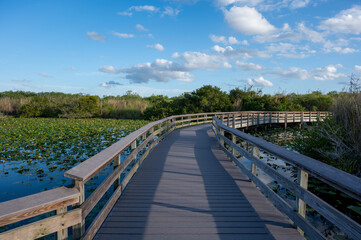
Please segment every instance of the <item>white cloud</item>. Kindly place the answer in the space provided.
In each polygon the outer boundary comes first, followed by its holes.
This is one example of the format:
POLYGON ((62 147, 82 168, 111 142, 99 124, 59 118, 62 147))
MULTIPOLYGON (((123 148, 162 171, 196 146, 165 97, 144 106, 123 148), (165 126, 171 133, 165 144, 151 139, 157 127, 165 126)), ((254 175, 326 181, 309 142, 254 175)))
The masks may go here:
POLYGON ((279 68, 274 70, 271 74, 274 75, 278 76, 276 77, 281 77, 288 80, 289 79, 294 79, 305 80, 311 77, 308 71, 307 70, 295 67, 291 67, 287 70, 284 70, 279 68))
POLYGON ((164 51, 164 47, 160 44, 158 43, 154 45, 149 45, 145 46, 148 48, 152 48, 155 49, 159 51, 164 51))
POLYGON ((235 63, 236 66, 240 69, 245 71, 258 70, 262 70, 263 68, 262 66, 254 63, 242 62, 241 62, 237 60, 235 63))
POLYGON ((324 67, 320 67, 312 70, 308 70, 295 67, 291 67, 287 70, 280 69, 276 69, 272 72, 269 74, 284 78, 285 79, 297 79, 301 80, 312 79, 319 81, 321 81, 334 80, 339 78, 346 77, 346 75, 342 73, 338 73, 338 68, 342 68, 342 65, 338 64, 336 65, 328 65, 324 67))
POLYGON ((299 23, 298 25, 298 29, 299 31, 305 39, 315 43, 320 43, 325 42, 325 40, 323 34, 316 31, 310 29, 306 27, 304 23, 299 23))
POLYGON ((290 5, 290 8, 293 9, 306 7, 310 1, 311 0, 293 0, 290 5))
POLYGON ((210 39, 215 43, 231 44, 238 44, 247 45, 249 44, 247 40, 239 41, 238 41, 236 37, 230 36, 229 35, 228 40, 225 36, 209 35, 210 39))
POLYGON ((140 12, 141 11, 148 11, 153 12, 158 10, 159 9, 151 5, 144 5, 142 6, 133 6, 128 9, 131 10, 132 10, 140 12))
POLYGON ((54 77, 45 72, 41 72, 40 75, 40 76, 48 78, 51 78, 54 77))
POLYGON ((114 32, 113 35, 118 37, 121 38, 132 38, 135 36, 132 34, 122 33, 114 32))
POLYGON ((267 45, 267 50, 272 53, 276 52, 278 57, 289 58, 302 58, 309 57, 311 53, 312 54, 316 53, 316 51, 312 50, 310 50, 308 46, 302 46, 296 45, 289 43, 284 43, 280 42, 282 43, 271 43, 268 47, 267 45))
POLYGON ((270 87, 274 86, 272 82, 268 80, 264 79, 262 76, 258 78, 248 79, 246 81, 247 83, 252 86, 265 87, 270 87))
POLYGON ((359 34, 361 33, 361 6, 353 6, 355 7, 345 10, 344 10, 339 13, 334 17, 321 22, 320 26, 318 27, 321 29, 330 31, 338 33, 359 34))
POLYGON ((227 38, 229 39, 228 40, 229 44, 240 44, 240 43, 236 38, 236 37, 231 36, 227 38))
POLYGON ((141 6, 134 6, 130 7, 127 11, 122 12, 118 12, 119 15, 126 16, 132 16, 134 12, 157 12, 159 9, 154 6, 150 5, 145 5, 141 6))
POLYGON ((341 73, 337 73, 337 68, 339 68, 343 66, 339 64, 335 65, 329 65, 325 67, 321 68, 316 68, 316 69, 312 71, 312 75, 315 80, 322 81, 332 80, 337 79, 342 77, 346 77, 346 75, 341 73))
POLYGON ((232 4, 239 5, 255 6, 264 1, 265 0, 219 0, 217 1, 219 5, 223 6, 227 6, 232 4))
POLYGON ((215 43, 222 43, 227 44, 227 41, 225 36, 222 36, 210 35, 210 39, 215 43))
POLYGON ((86 35, 89 39, 101 42, 104 42, 106 38, 104 35, 96 33, 97 32, 87 32, 86 35))
POLYGON ((189 71, 199 69, 213 70, 217 70, 221 68, 231 68, 231 66, 228 62, 227 59, 222 56, 214 55, 209 55, 204 53, 198 52, 193 52, 187 51, 189 52, 186 52, 181 55, 177 54, 173 54, 173 57, 183 60, 183 67, 187 70, 189 71))
POLYGON ((252 58, 257 57, 262 58, 266 58, 270 57, 270 55, 264 52, 260 51, 256 49, 247 49, 243 48, 235 49, 230 46, 228 46, 224 48, 217 45, 215 45, 212 49, 224 57, 229 58, 236 58, 240 57, 245 58, 252 58))
POLYGON ((360 71, 361 71, 361 65, 355 65, 354 68, 355 70, 360 71))
POLYGON ((154 63, 149 63, 139 64, 133 67, 127 68, 121 71, 126 74, 125 78, 129 80, 133 83, 146 83, 150 81, 150 80, 154 80, 158 82, 168 82, 170 79, 187 82, 193 81, 194 76, 188 72, 181 69, 183 68, 178 64, 164 59, 156 59, 154 63))
POLYGON ((244 34, 250 35, 257 34, 268 34, 273 32, 277 29, 267 21, 255 8, 251 8, 246 6, 240 7, 233 6, 230 10, 224 10, 225 19, 231 27, 235 29, 244 34))
POLYGON ((162 11, 162 15, 175 16, 177 16, 179 14, 180 10, 176 9, 173 8, 168 6, 169 7, 165 7, 163 13, 162 11))
POLYGON ((144 28, 144 26, 140 24, 137 24, 136 26, 137 30, 142 31, 148 31, 148 29, 144 28))
POLYGON ((99 67, 99 71, 102 72, 106 73, 115 74, 120 73, 120 70, 114 67, 115 66, 108 65, 110 66, 103 66, 99 67))

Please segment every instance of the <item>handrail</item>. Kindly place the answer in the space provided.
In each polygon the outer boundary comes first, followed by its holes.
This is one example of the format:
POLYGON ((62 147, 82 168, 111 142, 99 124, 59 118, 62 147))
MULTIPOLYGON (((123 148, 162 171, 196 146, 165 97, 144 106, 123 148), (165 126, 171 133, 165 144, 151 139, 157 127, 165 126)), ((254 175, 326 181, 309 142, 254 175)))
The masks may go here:
POLYGON ((171 132, 177 128, 200 124, 212 123, 212 117, 219 117, 229 126, 242 128, 256 126, 262 124, 282 124, 286 127, 288 123, 300 123, 313 122, 330 114, 326 112, 279 112, 249 111, 247 112, 221 112, 188 114, 172 116, 150 123, 123 138, 119 141, 90 158, 67 171, 64 175, 73 180, 74 187, 70 189, 64 187, 35 194, 22 198, 0 203, 0 222, 7 225, 16 221, 9 221, 9 212, 5 210, 15 200, 20 218, 14 218, 18 221, 56 210, 56 215, 33 223, 0 233, 0 239, 34 239, 33 231, 38 233, 37 238, 57 231, 58 239, 68 239, 67 227, 73 226, 73 239, 92 239, 97 231, 134 174, 154 146, 171 132), (85 183, 93 177, 112 162, 114 170, 95 190, 90 196, 85 199, 85 183), (113 194, 85 232, 84 224, 85 218, 92 210, 111 186, 114 186, 113 194), (121 153, 130 147, 132 151, 122 163, 121 161, 121 153), (27 204, 29 198, 34 200, 31 207, 27 204), (124 173, 128 174, 120 181, 120 175, 124 173), (72 209, 67 213, 67 206, 73 205, 72 209), (69 200, 64 200, 69 195, 69 200))
POLYGON ((302 231, 306 232, 312 239, 325 239, 304 217, 306 203, 331 222, 340 228, 346 234, 355 239, 361 239, 361 225, 356 222, 307 190, 307 185, 308 173, 358 200, 361 200, 361 179, 353 175, 347 173, 321 162, 303 155, 293 152, 259 138, 252 136, 223 124, 220 119, 213 117, 213 129, 222 148, 226 153, 259 188, 272 200, 275 205, 300 227, 302 231), (278 157, 287 162, 290 163, 299 169, 299 185, 282 175, 262 161, 258 157, 258 150, 260 149, 278 157), (257 177, 257 167, 261 169, 268 175, 279 182, 283 186, 295 194, 298 198, 298 213, 294 212, 292 207, 275 193, 257 177), (237 152, 252 162, 252 171, 248 170, 237 157, 237 152), (243 140, 248 144, 253 146, 253 155, 236 143, 243 140), (231 152, 226 148, 225 144, 230 146, 231 152))

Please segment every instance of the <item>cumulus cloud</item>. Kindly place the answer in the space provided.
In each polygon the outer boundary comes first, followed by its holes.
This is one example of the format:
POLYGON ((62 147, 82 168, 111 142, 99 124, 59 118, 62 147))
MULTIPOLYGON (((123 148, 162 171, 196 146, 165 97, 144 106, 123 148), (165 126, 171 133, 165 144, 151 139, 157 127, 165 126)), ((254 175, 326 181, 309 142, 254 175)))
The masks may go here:
POLYGON ((86 35, 89 39, 101 42, 104 42, 106 38, 104 35, 94 32, 87 32, 86 35))
POLYGON ((361 71, 361 65, 355 65, 354 68, 355 70, 360 71, 361 71))
POLYGON ((139 24, 137 24, 136 27, 138 31, 148 31, 148 29, 146 29, 143 25, 139 24))
POLYGON ((334 80, 339 78, 346 77, 346 75, 342 73, 338 73, 338 68, 342 68, 342 65, 338 64, 336 65, 328 65, 324 67, 322 67, 316 68, 312 70, 308 70, 295 67, 291 67, 287 70, 280 69, 276 69, 272 72, 269 74, 272 74, 278 77, 281 77, 285 79, 297 79, 301 80, 312 79, 319 81, 321 81, 334 80))
POLYGON ((107 81, 109 82, 104 82, 99 85, 102 87, 103 87, 107 88, 119 86, 124 85, 118 82, 112 81, 107 81))
POLYGON ((255 8, 251 8, 247 6, 241 7, 234 6, 229 10, 224 10, 225 19, 231 27, 240 32, 244 34, 250 35, 259 34, 268 34, 273 32, 277 29, 267 21, 255 8))
POLYGON ((247 58, 252 58, 257 57, 262 58, 266 58, 270 57, 270 55, 257 49, 248 49, 244 48, 234 49, 233 47, 229 46, 228 46, 224 48, 217 45, 215 45, 212 49, 221 55, 228 58, 240 58, 238 57, 247 58))
POLYGON ((210 35, 210 39, 215 43, 222 43, 226 44, 228 43, 225 36, 222 36, 210 35))
POLYGON ((247 40, 239 41, 236 37, 230 36, 229 35, 228 39, 224 36, 210 35, 210 39, 215 43, 232 44, 230 45, 238 44, 247 45, 249 44, 247 40))
POLYGON ((179 9, 175 9, 171 7, 167 6, 169 7, 165 7, 163 12, 162 13, 163 17, 165 15, 172 16, 176 16, 178 15, 180 11, 179 9))
POLYGON ((154 45, 148 45, 145 47, 155 49, 159 51, 164 51, 164 47, 160 44, 158 43, 154 45))
POLYGON ((46 78, 51 78, 54 77, 45 72, 41 72, 39 75, 46 78))
POLYGON ((216 55, 209 55, 204 53, 187 51, 188 52, 185 52, 181 55, 177 53, 173 54, 172 58, 177 58, 182 60, 183 62, 183 67, 188 71, 199 69, 213 70, 217 70, 223 68, 231 68, 231 66, 228 62, 227 59, 222 56, 216 55))
POLYGON ((337 73, 337 68, 339 68, 343 66, 339 64, 336 65, 329 65, 322 68, 316 68, 316 69, 312 71, 312 75, 315 80, 322 81, 332 80, 337 79, 342 77, 346 77, 346 75, 341 73, 337 73))
POLYGON ((103 66, 99 67, 98 71, 99 70, 101 72, 112 74, 115 74, 120 73, 120 70, 114 67, 114 66, 108 65, 110 66, 103 66))
POLYGON ((241 62, 237 60, 235 63, 236 66, 240 69, 245 71, 258 70, 262 70, 263 68, 262 66, 254 63, 242 62, 241 62))
POLYGON ((133 34, 129 34, 125 33, 114 32, 113 35, 118 37, 121 38, 134 38, 134 35, 133 34))
POLYGON ((258 78, 248 79, 246 81, 247 83, 252 86, 263 87, 271 87, 275 85, 270 81, 265 79, 262 76, 258 78))
POLYGON ((290 8, 293 9, 306 7, 310 1, 311 0, 293 0, 290 4, 290 8))
POLYGON ((339 33, 356 34, 360 34, 361 32, 361 6, 353 6, 355 7, 345 10, 342 11, 332 18, 330 18, 326 20, 321 22, 319 26, 320 29, 327 30, 333 32, 339 33))
POLYGON ((129 80, 133 83, 146 83, 150 81, 150 80, 154 80, 160 82, 168 82, 170 79, 187 82, 193 81, 194 76, 188 72, 184 71, 180 65, 171 61, 163 59, 158 59, 151 63, 147 63, 139 64, 133 67, 123 69, 122 72, 126 74, 125 78, 129 80))

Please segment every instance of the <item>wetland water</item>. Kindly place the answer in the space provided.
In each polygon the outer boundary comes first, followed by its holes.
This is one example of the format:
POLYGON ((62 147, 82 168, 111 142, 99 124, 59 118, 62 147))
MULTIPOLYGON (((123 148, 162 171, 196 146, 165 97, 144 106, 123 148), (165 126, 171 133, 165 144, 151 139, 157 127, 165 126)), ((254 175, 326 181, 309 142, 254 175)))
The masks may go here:
MULTIPOLYGON (((71 184, 71 180, 63 176, 65 171, 85 160, 111 145, 130 133, 148 123, 147 121, 135 120, 91 119, 43 119, 5 118, 0 120, 0 202, 6 201, 57 187, 71 184)), ((92 191, 92 186, 96 185, 103 180, 113 166, 109 166, 87 184, 88 193, 92 191)), ((126 150, 122 157, 123 159, 127 154, 126 150)))

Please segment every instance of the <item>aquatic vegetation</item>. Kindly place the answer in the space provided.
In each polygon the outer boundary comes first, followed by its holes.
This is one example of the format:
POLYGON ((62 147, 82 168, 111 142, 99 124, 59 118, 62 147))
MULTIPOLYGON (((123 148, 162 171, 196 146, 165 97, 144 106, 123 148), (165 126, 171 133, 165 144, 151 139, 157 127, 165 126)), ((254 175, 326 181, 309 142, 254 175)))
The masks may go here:
POLYGON ((148 121, 136 120, 92 119, 54 119, 41 118, 33 119, 11 118, 4 118, 0 120, 0 175, 1 181, 0 202, 19 197, 71 183, 69 179, 63 177, 63 173, 70 168, 94 155, 122 138, 131 132, 145 125, 148 121))

